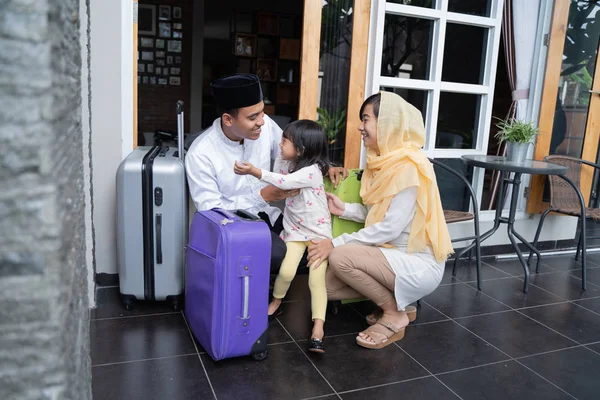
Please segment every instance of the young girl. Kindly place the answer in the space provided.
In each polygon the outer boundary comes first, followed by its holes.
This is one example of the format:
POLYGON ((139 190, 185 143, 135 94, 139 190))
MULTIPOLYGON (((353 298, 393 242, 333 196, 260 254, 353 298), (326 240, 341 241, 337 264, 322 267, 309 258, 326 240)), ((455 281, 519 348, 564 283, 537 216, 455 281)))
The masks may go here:
MULTIPOLYGON (((282 239, 286 242, 287 252, 275 282, 273 294, 274 298, 269 305, 269 315, 274 314, 285 296, 296 273, 299 264, 307 247, 313 239, 332 239, 330 215, 323 183, 323 176, 327 173, 329 166, 326 136, 318 124, 309 120, 298 120, 288 125, 284 131, 280 146, 282 159, 290 161, 290 173, 283 175, 260 169, 249 163, 235 163, 234 170, 236 174, 243 175, 248 174, 284 190, 301 189, 300 194, 287 199, 284 213, 282 239)), ((325 319, 327 300, 325 276, 328 261, 317 261, 310 266, 309 277, 313 328, 308 351, 324 353, 323 340, 324 332, 323 327, 325 319)))

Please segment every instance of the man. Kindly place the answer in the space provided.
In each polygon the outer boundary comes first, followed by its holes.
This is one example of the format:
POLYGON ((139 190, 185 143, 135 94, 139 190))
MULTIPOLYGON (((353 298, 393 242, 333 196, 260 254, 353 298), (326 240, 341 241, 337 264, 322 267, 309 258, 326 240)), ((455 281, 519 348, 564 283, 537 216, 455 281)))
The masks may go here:
MULTIPOLYGON (((216 80, 210 84, 220 117, 191 144, 186 156, 186 170, 190 192, 197 210, 206 210, 217 207, 230 210, 241 209, 263 218, 270 226, 272 235, 271 273, 277 273, 286 252, 286 246, 279 236, 282 229, 282 215, 279 209, 268 204, 299 194, 299 190, 284 190, 268 185, 249 175, 236 175, 233 168, 235 161, 251 163, 259 168, 286 173, 288 166, 279 156, 282 131, 272 119, 265 115, 262 91, 258 77, 252 74, 237 74, 216 80)), ((329 175, 336 185, 348 173, 342 168, 331 168, 329 175)))

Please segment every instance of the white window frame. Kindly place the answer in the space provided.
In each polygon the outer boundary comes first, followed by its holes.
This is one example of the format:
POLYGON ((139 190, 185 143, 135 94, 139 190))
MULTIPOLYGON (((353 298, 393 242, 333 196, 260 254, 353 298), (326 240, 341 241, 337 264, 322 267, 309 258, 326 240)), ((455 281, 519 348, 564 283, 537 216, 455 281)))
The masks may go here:
MULTIPOLYGON (((390 87, 428 91, 425 124, 427 140, 423 150, 430 158, 459 158, 465 155, 487 155, 494 96, 494 90, 502 21, 503 0, 490 0, 490 17, 485 17, 458 13, 448 12, 448 0, 437 0, 434 8, 429 8, 392 3, 381 0, 373 0, 372 5, 369 44, 369 62, 367 68, 367 80, 365 90, 366 96, 378 92, 381 87, 390 87), (430 53, 431 58, 429 76, 429 80, 412 79, 381 76, 381 56, 383 48, 384 27, 386 14, 391 14, 431 20, 434 24, 430 53), (443 58, 447 23, 454 23, 487 28, 488 32, 485 53, 482 84, 470 84, 442 81, 443 58), (449 92, 480 95, 479 120, 476 127, 476 138, 475 149, 436 149, 435 146, 440 97, 440 92, 449 92)), ((484 172, 481 168, 474 168, 473 184, 479 203, 482 197, 484 172)), ((366 155, 361 149, 361 165, 364 166, 366 155)))

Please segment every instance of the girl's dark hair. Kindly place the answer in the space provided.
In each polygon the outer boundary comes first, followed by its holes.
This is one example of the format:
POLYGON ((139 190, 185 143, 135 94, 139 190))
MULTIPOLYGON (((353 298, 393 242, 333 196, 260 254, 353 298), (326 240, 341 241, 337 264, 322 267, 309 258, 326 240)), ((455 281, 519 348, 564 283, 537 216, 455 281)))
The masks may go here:
POLYGON ((376 117, 378 118, 381 98, 381 94, 377 92, 377 94, 372 95, 365 100, 362 105, 360 109, 359 117, 362 122, 364 110, 367 105, 372 105, 375 116, 376 117))
POLYGON ((311 165, 317 164, 323 175, 327 173, 329 169, 328 144, 327 138, 321 127, 316 122, 309 120, 298 120, 289 124, 283 132, 283 137, 291 142, 299 155, 298 159, 289 172, 294 172, 311 165))

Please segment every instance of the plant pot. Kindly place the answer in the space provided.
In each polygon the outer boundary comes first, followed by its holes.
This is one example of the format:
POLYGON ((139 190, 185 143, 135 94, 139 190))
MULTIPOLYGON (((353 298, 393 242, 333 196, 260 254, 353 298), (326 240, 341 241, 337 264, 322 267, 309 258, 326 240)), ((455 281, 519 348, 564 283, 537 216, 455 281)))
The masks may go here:
POLYGON ((530 143, 507 142, 507 157, 508 161, 518 162, 522 162, 526 160, 528 150, 530 143))

